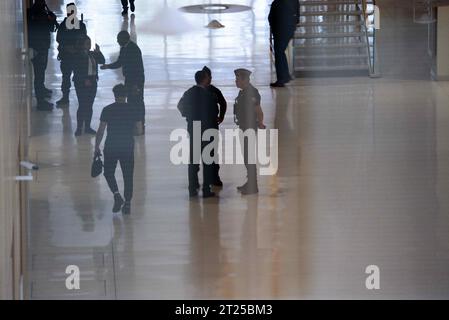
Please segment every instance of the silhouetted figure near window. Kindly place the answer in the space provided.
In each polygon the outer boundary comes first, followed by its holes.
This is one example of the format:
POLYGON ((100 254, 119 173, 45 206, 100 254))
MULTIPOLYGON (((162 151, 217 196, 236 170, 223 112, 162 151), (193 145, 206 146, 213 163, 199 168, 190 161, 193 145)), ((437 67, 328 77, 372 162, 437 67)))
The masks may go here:
POLYGON ((114 86, 113 90, 116 102, 104 108, 102 112, 100 120, 101 122, 97 132, 95 148, 95 154, 101 154, 100 145, 103 139, 105 130, 107 127, 107 136, 104 149, 104 174, 110 189, 114 195, 114 201, 113 212, 117 214, 121 209, 123 214, 131 214, 131 202, 133 195, 134 155, 134 134, 142 132, 142 124, 133 106, 126 102, 127 94, 126 87, 122 84, 114 86), (116 167, 119 161, 122 170, 124 182, 124 201, 120 193, 115 176, 116 167))
MULTIPOLYGON (((235 122, 244 133, 248 130, 252 130, 257 138, 257 129, 266 129, 265 125, 263 124, 264 116, 261 106, 261 97, 258 91, 250 82, 251 71, 244 69, 238 69, 234 71, 236 78, 236 84, 237 88, 241 89, 235 101, 234 110, 235 122)), ((243 137, 243 151, 244 161, 247 171, 247 176, 248 180, 244 185, 237 188, 239 192, 245 195, 258 193, 257 175, 256 154, 255 155, 256 146, 252 143, 256 143, 256 141, 250 141, 250 139, 243 137)))
POLYGON ((138 109, 140 119, 144 125, 145 123, 145 112, 144 93, 145 77, 142 53, 137 44, 130 40, 130 34, 126 31, 120 31, 117 37, 117 41, 121 48, 119 57, 117 61, 111 64, 106 64, 101 67, 102 70, 109 69, 115 69, 122 68, 122 71, 125 78, 125 85, 127 89, 128 102, 136 106, 138 109))
MULTIPOLYGON (((212 72, 206 65, 203 70, 206 74, 208 79, 207 84, 207 90, 215 96, 218 104, 215 104, 214 113, 217 117, 216 126, 213 128, 218 130, 220 125, 224 120, 227 109, 227 103, 221 91, 212 84, 212 72)), ((223 187, 223 183, 220 178, 219 173, 220 167, 218 163, 213 163, 213 186, 223 187)))
POLYGON ((206 130, 215 128, 217 125, 217 113, 215 112, 217 103, 216 96, 211 93, 207 90, 208 82, 208 77, 206 72, 202 71, 198 71, 195 75, 196 85, 185 92, 178 104, 178 108, 182 115, 187 121, 187 129, 189 134, 190 144, 190 159, 188 167, 189 191, 190 198, 198 195, 198 190, 200 186, 198 179, 199 163, 202 162, 203 168, 203 187, 202 189, 204 198, 214 197, 215 193, 212 192, 210 187, 213 183, 213 168, 211 164, 206 164, 202 156, 203 149, 212 141, 202 141, 202 135, 206 130), (194 129, 195 123, 201 123, 201 134, 199 141, 195 141, 194 129), (195 149, 193 144, 201 145, 200 150, 195 149), (201 151, 201 154, 198 154, 194 151, 201 151))
POLYGON ((77 113, 77 128, 74 136, 78 136, 82 135, 83 131, 88 134, 96 134, 96 131, 91 128, 91 123, 93 111, 93 106, 97 91, 98 73, 98 64, 105 64, 105 58, 97 44, 94 51, 90 51, 91 45, 91 39, 87 37, 80 42, 81 51, 74 65, 74 76, 73 78, 78 99, 79 105, 77 113))
POLYGON ((122 15, 124 15, 124 16, 128 14, 128 8, 132 11, 130 12, 135 12, 135 0, 121 0, 122 6, 123 8, 122 15), (129 7, 128 5, 129 3, 129 7))
MULTIPOLYGON (((65 108, 69 106, 69 97, 71 85, 71 77, 75 67, 75 63, 77 59, 77 56, 82 54, 78 45, 80 40, 88 36, 86 26, 81 20, 80 23, 79 29, 67 29, 66 23, 67 19, 71 14, 71 12, 67 12, 67 16, 63 21, 59 27, 56 40, 59 44, 58 48, 59 52, 58 56, 58 60, 60 60, 60 66, 62 74, 62 81, 61 88, 63 96, 57 103, 57 108, 65 108)), ((75 4, 73 3, 68 3, 66 8, 75 4)))
POLYGON ((53 104, 49 103, 46 99, 51 97, 52 91, 45 87, 45 74, 48 62, 48 52, 51 42, 51 32, 55 32, 58 26, 56 16, 48 8, 45 0, 36 0, 35 2, 28 12, 28 24, 29 46, 31 48, 34 73, 34 88, 37 101, 37 109, 43 111, 49 111, 53 109, 53 104))
POLYGON ((277 81, 269 85, 273 87, 284 87, 291 79, 287 58, 285 52, 291 39, 293 38, 297 25, 299 22, 299 4, 298 0, 273 0, 268 18, 273 36, 274 44, 275 64, 277 77, 277 81))

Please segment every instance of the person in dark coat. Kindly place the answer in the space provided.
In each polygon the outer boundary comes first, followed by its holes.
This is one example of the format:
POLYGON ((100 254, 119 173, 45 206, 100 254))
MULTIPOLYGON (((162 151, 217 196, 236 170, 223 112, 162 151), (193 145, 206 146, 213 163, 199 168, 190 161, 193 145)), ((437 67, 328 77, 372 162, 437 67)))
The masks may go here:
POLYGON ((121 0, 122 6, 123 8, 122 15, 124 15, 124 16, 128 14, 128 8, 133 12, 135 12, 135 0, 121 0), (129 7, 128 5, 129 3, 129 7))
POLYGON ((128 103, 135 105, 138 109, 140 118, 143 124, 145 121, 145 109, 144 96, 145 74, 143 62, 142 53, 138 45, 130 40, 130 34, 126 31, 120 31, 117 37, 117 41, 121 48, 119 57, 117 61, 111 64, 106 64, 101 67, 102 70, 109 69, 115 69, 122 68, 122 71, 125 78, 125 85, 128 91, 128 103))
MULTIPOLYGON (((75 61, 77 60, 77 56, 81 53, 78 45, 80 40, 87 37, 87 27, 81 20, 79 29, 67 29, 66 23, 67 19, 71 16, 72 12, 67 12, 67 16, 63 21, 58 29, 56 41, 59 43, 58 49, 59 53, 58 58, 60 61, 60 66, 62 74, 62 80, 61 89, 63 96, 57 103, 57 107, 62 108, 68 107, 69 103, 69 97, 71 85, 71 77, 74 70, 75 61)), ((74 3, 67 4, 67 8, 74 5, 74 3)))
POLYGON ((275 63, 277 77, 277 81, 269 85, 273 87, 284 87, 291 79, 287 58, 285 52, 291 39, 293 38, 297 25, 299 22, 299 4, 298 0, 274 0, 271 5, 270 13, 268 18, 273 36, 274 45, 275 63))
POLYGON ((200 158, 203 166, 203 187, 202 189, 204 198, 214 197, 215 193, 211 192, 210 186, 213 184, 213 168, 211 164, 206 164, 202 156, 203 149, 212 141, 202 141, 202 135, 206 130, 215 128, 217 125, 217 114, 214 110, 217 104, 216 96, 211 93, 207 90, 208 80, 206 72, 202 71, 198 71, 195 75, 196 85, 185 92, 178 104, 178 109, 183 117, 187 119, 187 130, 189 134, 190 142, 190 159, 188 167, 189 191, 190 198, 198 195, 198 190, 200 186, 198 179, 199 166, 200 158), (201 134, 199 141, 195 141, 194 126, 199 124, 201 125, 201 134), (200 149, 194 148, 194 144, 202 145, 200 149), (195 151, 201 151, 201 154, 194 153, 195 151))
MULTIPOLYGON (((216 97, 217 103, 214 107, 214 113, 217 117, 217 121, 214 129, 219 130, 219 126, 224 120, 227 109, 227 103, 221 91, 216 87, 212 83, 212 74, 211 69, 204 65, 203 71, 207 73, 206 74, 208 79, 206 89, 216 97)), ((220 167, 218 163, 213 163, 213 186, 223 187, 223 183, 220 178, 219 173, 220 167)))
POLYGON ((105 64, 105 58, 101 51, 99 46, 97 44, 94 51, 90 51, 91 45, 91 39, 88 37, 80 41, 81 52, 77 58, 74 65, 74 75, 73 79, 78 99, 79 105, 77 113, 77 128, 74 136, 80 136, 83 131, 88 134, 96 134, 96 131, 91 128, 91 122, 93 111, 93 106, 97 91, 98 73, 98 64, 105 64))
POLYGON ((53 105, 45 100, 50 97, 53 92, 45 87, 45 74, 48 63, 48 52, 51 42, 51 32, 53 32, 57 29, 58 25, 56 17, 53 12, 49 11, 45 0, 36 0, 28 12, 28 24, 29 46, 32 50, 32 59, 34 74, 34 88, 37 101, 37 110, 48 111, 53 109, 53 105))

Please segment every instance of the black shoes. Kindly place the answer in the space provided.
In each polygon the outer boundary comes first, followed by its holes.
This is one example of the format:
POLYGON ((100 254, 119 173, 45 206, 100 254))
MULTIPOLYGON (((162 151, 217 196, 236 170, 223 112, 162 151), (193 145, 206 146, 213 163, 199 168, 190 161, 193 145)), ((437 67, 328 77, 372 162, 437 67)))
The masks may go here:
MULTIPOLYGON (((203 190, 203 198, 212 198, 216 196, 217 195, 213 192, 209 190, 203 190)), ((193 198, 198 196, 198 190, 191 190, 190 188, 189 193, 190 198, 193 198)))
POLYGON ((115 195, 114 193, 114 205, 112 211, 113 213, 117 213, 121 210, 124 203, 124 201, 120 194, 116 193, 115 195))
POLYGON ((214 181, 213 186, 219 187, 223 187, 223 183, 219 177, 218 180, 214 181))
POLYGON ((270 87, 272 87, 276 88, 285 87, 285 83, 277 81, 275 82, 270 84, 270 87))
POLYGON ((240 191, 242 195, 248 195, 257 194, 259 191, 257 187, 253 188, 244 188, 240 191))
POLYGON ((129 202, 125 202, 122 208, 122 214, 127 215, 129 215, 131 212, 131 203, 129 202))
POLYGON ((259 191, 257 186, 251 187, 250 187, 247 182, 245 185, 236 188, 242 195, 248 195, 257 194, 259 191))
POLYGON ((63 109, 61 108, 66 108, 68 107, 70 102, 69 103, 69 99, 68 95, 63 95, 63 97, 59 100, 56 102, 57 108, 63 109))
POLYGON ((37 107, 36 107, 38 111, 52 111, 53 109, 53 104, 48 102, 44 100, 40 100, 42 101, 38 101, 37 107))
POLYGON ((135 12, 135 6, 134 2, 131 2, 130 5, 130 10, 133 12, 135 12))
POLYGON ((88 134, 92 135, 96 135, 97 132, 93 129, 91 128, 87 128, 86 130, 85 128, 85 133, 88 134))
POLYGON ((203 198, 212 198, 216 196, 216 194, 215 193, 210 191, 211 190, 203 190, 203 198))
POLYGON ((78 128, 77 128, 74 134, 77 138, 78 137, 82 135, 82 129, 78 128))

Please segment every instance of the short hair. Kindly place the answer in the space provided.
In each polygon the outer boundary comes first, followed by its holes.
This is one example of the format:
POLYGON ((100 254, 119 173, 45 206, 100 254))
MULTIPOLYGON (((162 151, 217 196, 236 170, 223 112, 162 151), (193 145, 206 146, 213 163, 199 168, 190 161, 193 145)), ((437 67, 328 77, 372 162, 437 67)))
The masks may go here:
POLYGON ((115 86, 114 85, 113 90, 114 96, 117 98, 123 98, 127 97, 127 91, 125 85, 121 84, 119 84, 115 86))
POLYGON ((201 70, 195 73, 195 80, 197 84, 199 84, 206 80, 207 76, 207 73, 205 71, 201 70))
POLYGON ((204 66, 202 70, 203 71, 210 77, 212 76, 212 74, 211 69, 206 66, 204 66))
POLYGON ((68 8, 70 6, 75 5, 75 6, 77 5, 73 2, 69 3, 65 6, 68 8))
POLYGON ((130 35, 127 31, 123 30, 119 32, 117 36, 118 39, 123 39, 125 41, 129 41, 130 39, 130 35))

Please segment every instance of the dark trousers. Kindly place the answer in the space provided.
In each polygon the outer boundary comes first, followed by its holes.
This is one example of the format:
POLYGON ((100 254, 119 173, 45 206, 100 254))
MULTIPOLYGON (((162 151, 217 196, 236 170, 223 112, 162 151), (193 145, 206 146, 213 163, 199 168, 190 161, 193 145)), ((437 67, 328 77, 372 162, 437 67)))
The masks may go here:
POLYGON ((291 39, 293 38, 294 32, 290 33, 279 35, 273 35, 274 42, 275 64, 276 71, 277 77, 277 81, 283 83, 290 81, 291 78, 287 58, 285 52, 291 39))
POLYGON ((35 55, 32 60, 34 72, 34 88, 36 97, 38 101, 44 99, 45 79, 45 74, 48 62, 48 49, 46 50, 38 50, 40 51, 35 50, 35 55))
MULTIPOLYGON (((218 158, 216 163, 215 161, 211 166, 212 166, 212 179, 213 183, 217 182, 221 180, 219 174, 220 169, 220 165, 218 163, 218 158)), ((214 138, 211 139, 212 143, 213 143, 217 143, 216 144, 218 148, 218 141, 216 142, 214 140, 214 138)), ((211 152, 211 156, 214 157, 215 155, 215 150, 211 152)), ((219 127, 217 126, 213 128, 219 131, 219 127)))
POLYGON ((130 148, 129 150, 124 149, 122 150, 112 150, 104 149, 104 175, 111 191, 115 194, 119 191, 115 175, 116 168, 119 161, 120 165, 123 175, 124 183, 124 193, 125 201, 131 202, 133 195, 133 186, 134 164, 134 148, 130 148))
MULTIPOLYGON (((124 9, 128 9, 128 0, 121 0, 121 1, 123 8, 124 9)), ((136 1, 134 0, 129 0, 129 4, 133 3, 136 1)))
POLYGON ((84 82, 75 83, 75 88, 79 104, 77 115, 77 128, 82 129, 84 124, 84 128, 87 129, 91 127, 91 123, 93 111, 93 106, 97 91, 97 83, 96 79, 91 79, 91 86, 86 86, 84 82))
POLYGON ((255 151, 253 151, 254 155, 254 159, 251 159, 249 150, 250 151, 255 150, 255 148, 254 144, 250 144, 250 143, 247 138, 244 138, 243 145, 243 153, 245 166, 247 170, 247 186, 249 190, 257 190, 258 186, 257 181, 257 165, 255 164, 255 160, 256 156, 255 151))
POLYGON ((60 68, 62 73, 62 79, 61 90, 63 94, 63 95, 68 96, 70 92, 71 84, 71 77, 74 70, 76 58, 74 56, 68 55, 61 60, 60 64, 60 68))
MULTIPOLYGON (((194 163, 195 158, 199 159, 202 164, 203 168, 203 192, 206 191, 206 192, 210 191, 210 186, 213 182, 213 165, 205 164, 203 160, 201 155, 194 155, 194 149, 193 145, 194 143, 194 139, 192 130, 188 130, 190 138, 190 161, 188 167, 189 190, 194 191, 199 188, 198 173, 200 169, 200 165, 194 163)), ((210 142, 205 142, 201 141, 201 153, 205 147, 210 142)))
POLYGON ((135 106, 137 108, 139 115, 139 119, 143 122, 141 123, 145 124, 145 113, 144 90, 144 83, 140 82, 133 82, 126 79, 125 80, 125 85, 127 89, 128 97, 127 102, 135 106))

